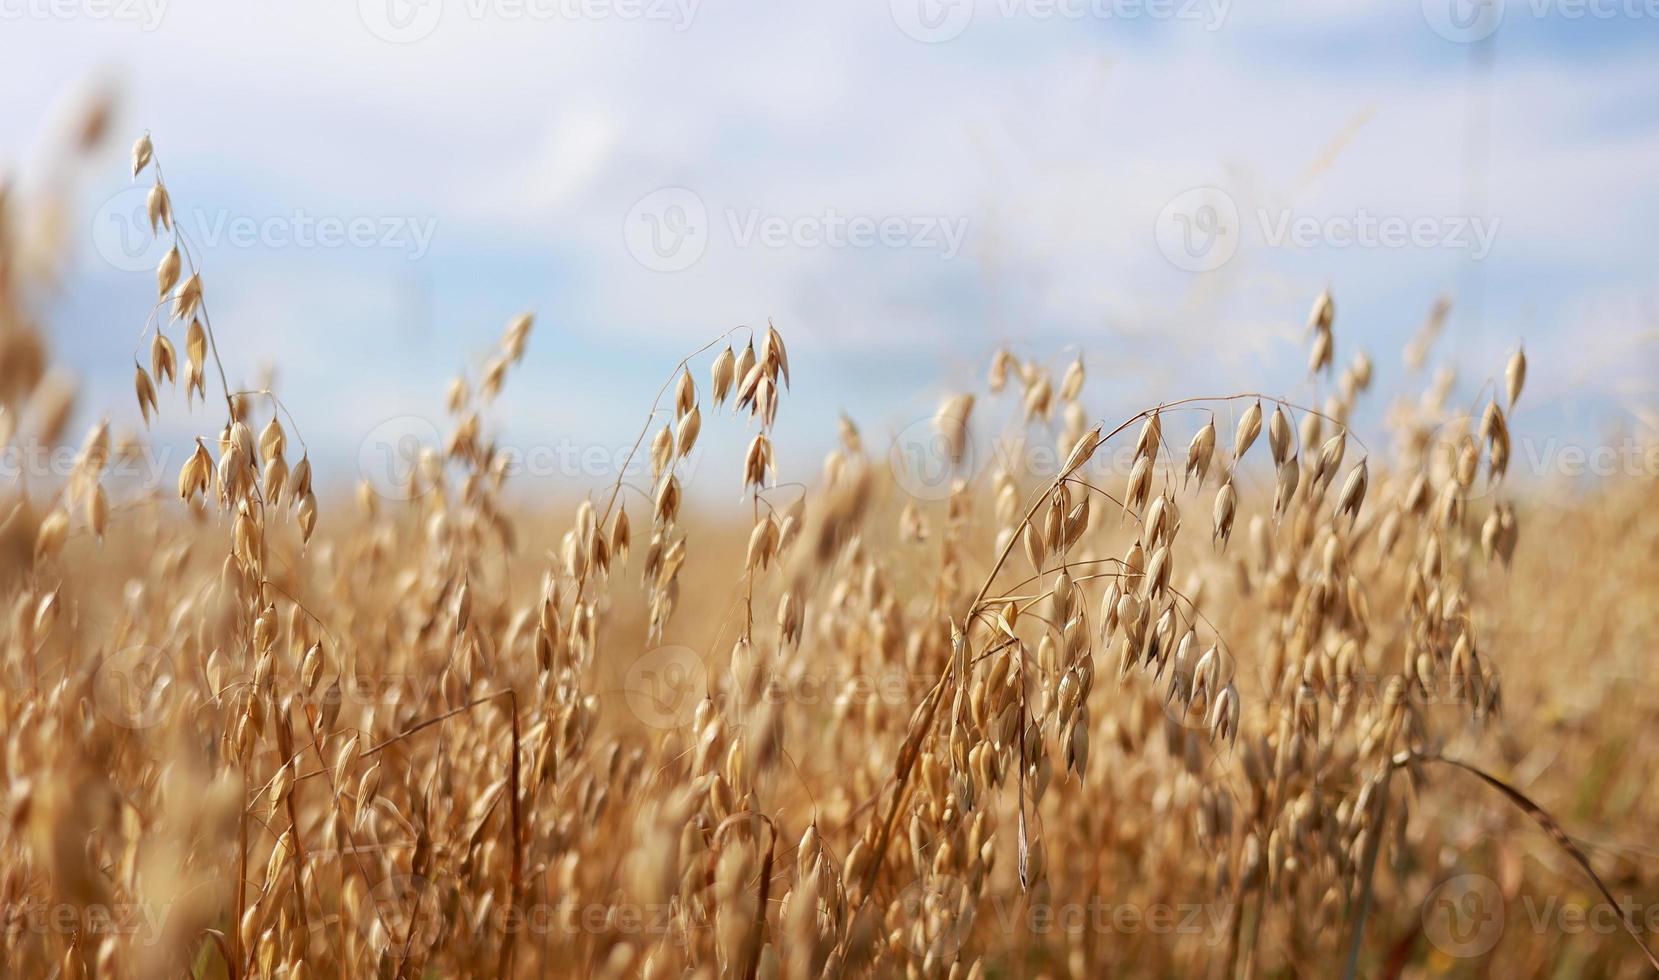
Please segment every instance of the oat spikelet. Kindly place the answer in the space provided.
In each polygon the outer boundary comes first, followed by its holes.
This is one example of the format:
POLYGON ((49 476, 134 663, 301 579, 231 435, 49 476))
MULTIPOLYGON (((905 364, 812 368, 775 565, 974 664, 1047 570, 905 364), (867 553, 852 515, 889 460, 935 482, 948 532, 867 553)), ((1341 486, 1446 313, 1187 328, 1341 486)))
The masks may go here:
POLYGON ((1299 485, 1300 475, 1299 457, 1292 455, 1279 466, 1278 470, 1273 510, 1275 517, 1282 517, 1294 498, 1299 485))
POLYGON ((694 447, 701 428, 701 413, 697 405, 693 404, 680 418, 677 424, 674 440, 679 456, 683 458, 689 455, 694 447))
POLYGON ((142 366, 135 364, 135 389, 138 402, 146 425, 150 423, 151 413, 158 411, 156 390, 149 375, 142 366))
POLYGON ((173 297, 172 319, 181 320, 192 316, 200 306, 203 293, 203 288, 199 273, 192 273, 177 289, 173 297))
POLYGON ((987 387, 994 394, 1001 393, 1005 388, 1010 368, 1017 369, 1017 365, 1011 352, 1005 349, 999 349, 993 356, 987 379, 987 387))
POLYGON ((681 369, 676 386, 676 417, 682 417, 694 408, 696 403, 696 391, 695 384, 688 367, 681 369))
POLYGON ((713 399, 716 407, 723 405, 731 389, 734 378, 736 362, 732 347, 728 344, 711 365, 711 378, 713 399))
MULTIPOLYGON (((1083 432, 1071 449, 1060 470, 1062 475, 1070 475, 1079 469, 1095 452, 1101 443, 1102 433, 1102 426, 1098 424, 1083 432)), ((1076 507, 1086 518, 1089 505, 1089 498, 1085 497, 1076 507)), ((1073 519, 1068 517, 1068 522, 1073 519)), ((1068 533, 1068 537, 1074 536, 1068 533)))
POLYGON ((762 348, 762 360, 775 363, 780 370, 786 387, 790 385, 790 373, 788 355, 782 337, 769 321, 762 348))
POLYGON ((1311 334, 1331 330, 1334 318, 1334 301, 1330 290, 1326 289, 1317 296, 1310 312, 1307 327, 1307 333, 1311 334))
POLYGON ((1213 455, 1216 442, 1216 430, 1213 416, 1194 436, 1189 444, 1188 454, 1185 466, 1185 478, 1189 483, 1195 475, 1201 487, 1204 483, 1213 455))
POLYGON ((1069 366, 1062 380, 1059 397, 1064 401, 1068 402, 1075 401, 1081 393, 1085 380, 1085 370, 1082 356, 1078 355, 1069 366))
POLYGON ((613 554, 619 562, 626 560, 631 542, 631 530, 626 508, 619 504, 612 522, 610 533, 610 547, 613 554))
POLYGON ((1260 433, 1262 425, 1262 409, 1260 401, 1256 399, 1240 418, 1236 428, 1233 454, 1235 461, 1241 460, 1260 433))
POLYGON ((1288 418, 1281 407, 1276 406, 1269 423, 1269 444, 1271 453, 1276 465, 1283 465, 1289 452, 1293 438, 1288 418))
POLYGON ((131 151, 132 169, 132 176, 134 180, 149 164, 153 158, 153 146, 149 134, 145 133, 135 143, 131 151))
POLYGON ((179 279, 182 268, 182 261, 178 247, 175 245, 164 254, 157 267, 157 284, 158 296, 164 298, 173 290, 179 279))
POLYGON ((205 397, 205 365, 207 353, 207 339, 205 330, 199 319, 192 318, 186 333, 186 387, 187 399, 193 390, 198 397, 205 397))
POLYGON ((316 499, 313 493, 308 491, 301 496, 298 515, 303 541, 309 542, 315 527, 317 515, 317 506, 316 499))
POLYGON ((1512 409, 1522 391, 1526 379, 1527 363, 1524 348, 1518 348, 1507 364, 1506 371, 1506 382, 1508 403, 1512 409))
POLYGON ((146 203, 147 216, 154 235, 163 227, 170 231, 173 227, 173 219, 170 198, 164 185, 157 182, 148 193, 146 203))
POLYGON ((521 363, 526 348, 528 336, 533 326, 533 314, 526 312, 516 315, 506 328, 502 345, 503 353, 511 363, 521 363))
POLYGON ((974 405, 974 397, 969 393, 946 398, 940 405, 934 419, 935 429, 944 446, 946 456, 953 465, 961 465, 968 443, 968 421, 974 405))
POLYGON ((152 342, 151 357, 152 362, 151 369, 154 378, 171 382, 175 381, 177 358, 176 352, 170 340, 158 330, 152 342))
POLYGON ((35 552, 37 559, 56 555, 61 549, 68 536, 69 526, 69 515, 61 507, 53 509, 39 525, 36 533, 35 552))
POLYGON ((1237 498, 1232 482, 1229 480, 1219 489, 1213 505, 1213 531, 1212 540, 1224 549, 1230 537, 1236 512, 1237 498))
POLYGON ((1366 493, 1368 481, 1368 471, 1367 460, 1362 458, 1350 472, 1339 494, 1336 506, 1336 514, 1339 516, 1346 513, 1356 516, 1363 502, 1366 493))

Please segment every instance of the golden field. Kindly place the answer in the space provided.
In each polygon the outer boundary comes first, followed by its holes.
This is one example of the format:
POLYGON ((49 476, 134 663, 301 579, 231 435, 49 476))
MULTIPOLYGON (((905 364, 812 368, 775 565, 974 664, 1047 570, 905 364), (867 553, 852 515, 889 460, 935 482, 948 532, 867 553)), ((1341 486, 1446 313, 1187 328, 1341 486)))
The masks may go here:
MULTIPOLYGON (((1305 342, 1318 405, 1273 397, 1306 377, 1263 378, 1261 393, 1175 392, 1131 418, 1095 419, 1083 360, 993 357, 982 389, 958 394, 891 446, 843 419, 841 444, 815 473, 778 472, 771 423, 791 406, 788 324, 736 328, 682 361, 639 365, 664 381, 658 404, 637 406, 644 472, 555 511, 514 503, 485 410, 539 341, 529 314, 510 323, 485 366, 450 387, 445 441, 403 462, 403 491, 318 496, 302 439, 309 407, 223 377, 212 299, 185 241, 163 261, 135 368, 135 402, 103 407, 122 429, 200 400, 223 418, 154 488, 105 487, 126 447, 105 422, 67 433, 71 389, 39 328, 29 201, 0 196, 0 418, 8 445, 66 448, 73 470, 57 483, 15 481, 0 499, 0 722, 5 832, 0 838, 0 973, 33 977, 600 977, 1639 976, 1653 971, 1659 878, 1650 844, 1659 798, 1643 739, 1659 722, 1659 686, 1648 668, 1659 633, 1659 534, 1651 470, 1565 496, 1516 478, 1529 367, 1518 345, 1469 405, 1432 381, 1421 391, 1372 391, 1370 355, 1350 349, 1331 293, 1313 300, 1305 342), (698 474, 745 490, 744 505, 721 509, 687 500, 685 461, 701 439, 742 440, 742 472, 698 474), (1375 432, 1347 429, 1361 404, 1395 406, 1375 432)), ((157 236, 171 236, 171 195, 147 136, 132 151, 157 236)))

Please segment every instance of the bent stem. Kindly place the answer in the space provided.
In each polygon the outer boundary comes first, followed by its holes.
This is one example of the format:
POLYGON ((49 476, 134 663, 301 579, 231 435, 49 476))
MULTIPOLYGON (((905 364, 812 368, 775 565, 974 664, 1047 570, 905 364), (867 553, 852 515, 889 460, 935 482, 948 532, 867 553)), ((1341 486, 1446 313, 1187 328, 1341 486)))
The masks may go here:
MULTIPOLYGON (((1604 881, 1594 870, 1588 859, 1555 818, 1518 789, 1494 775, 1474 765, 1434 753, 1403 752, 1395 756, 1391 768, 1400 768, 1415 762, 1437 762, 1451 766, 1473 775, 1501 793, 1515 806, 1534 820, 1560 849, 1569 855, 1596 887, 1612 908, 1619 908, 1620 904, 1604 881)), ((1659 972, 1659 958, 1624 914, 1620 914, 1619 921, 1624 930, 1641 949, 1655 970, 1659 972)))

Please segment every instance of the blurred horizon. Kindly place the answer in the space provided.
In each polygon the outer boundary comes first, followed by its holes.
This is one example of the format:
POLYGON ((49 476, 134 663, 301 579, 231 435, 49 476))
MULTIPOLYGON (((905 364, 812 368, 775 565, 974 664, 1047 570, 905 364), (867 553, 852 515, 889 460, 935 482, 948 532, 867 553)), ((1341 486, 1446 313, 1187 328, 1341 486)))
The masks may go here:
MULTIPOLYGON (((444 425, 443 388, 461 368, 472 376, 512 315, 533 310, 537 328, 489 417, 504 443, 553 458, 533 492, 605 482, 677 361, 734 326, 776 324, 788 342, 794 378, 777 420, 781 477, 812 482, 845 410, 875 453, 957 390, 978 390, 1000 344, 1059 369, 1081 350, 1091 375, 1085 398, 1109 423, 1170 397, 1256 390, 1315 405, 1328 393, 1307 378, 1301 332, 1315 295, 1333 291, 1338 366, 1369 350, 1380 389, 1402 388, 1401 350, 1443 296, 1452 308, 1432 357, 1459 368, 1456 402, 1470 404, 1522 340, 1534 366, 1517 433, 1592 448, 1616 427, 1652 426, 1659 358, 1659 286, 1652 282, 1652 236, 1659 210, 1659 109, 1659 7, 1637 0, 1242 5, 1220 0, 898 0, 819 6, 676 0, 371 0, 234 7, 205 0, 11 0, 3 5, 0 169, 28 186, 72 186, 66 277, 46 313, 55 354, 82 382, 77 419, 137 429, 130 358, 153 300, 156 249, 140 231, 144 187, 131 181, 126 147, 142 131, 153 136, 179 222, 196 246, 227 370, 250 385, 271 368, 327 483, 355 477, 368 439, 444 425), (55 174, 40 163, 78 104, 106 89, 118 108, 107 151, 81 173, 55 174)), ((736 498, 741 424, 707 423, 713 499, 736 498)), ((169 410, 153 435, 179 445, 217 421, 169 410)), ((1368 437, 1388 405, 1355 422, 1368 437)))

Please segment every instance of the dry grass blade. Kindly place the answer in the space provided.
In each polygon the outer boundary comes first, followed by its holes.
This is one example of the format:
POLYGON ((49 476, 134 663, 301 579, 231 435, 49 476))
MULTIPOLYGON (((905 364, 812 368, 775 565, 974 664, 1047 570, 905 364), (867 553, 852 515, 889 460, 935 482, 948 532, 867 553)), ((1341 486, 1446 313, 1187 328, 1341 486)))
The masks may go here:
MULTIPOLYGON (((1435 754, 1411 753, 1396 758, 1395 765, 1399 766, 1419 761, 1445 764, 1470 773, 1501 793, 1513 804, 1537 823, 1558 847, 1576 863, 1595 886, 1610 908, 1621 909, 1621 904, 1578 846, 1555 818, 1535 802, 1516 788, 1481 768, 1462 761, 1435 754)), ((1624 931, 1640 948, 1655 971, 1659 971, 1659 958, 1629 919, 1622 913, 1616 917, 1624 931)))

